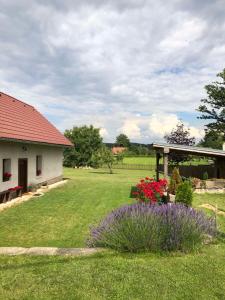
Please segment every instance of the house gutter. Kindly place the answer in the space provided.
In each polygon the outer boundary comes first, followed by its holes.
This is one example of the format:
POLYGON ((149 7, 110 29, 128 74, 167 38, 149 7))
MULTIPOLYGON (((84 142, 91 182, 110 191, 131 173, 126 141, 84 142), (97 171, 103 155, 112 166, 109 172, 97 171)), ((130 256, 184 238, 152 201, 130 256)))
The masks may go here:
POLYGON ((23 140, 17 139, 4 138, 0 138, 0 141, 7 142, 13 142, 18 143, 39 145, 52 146, 56 147, 69 148, 74 146, 75 145, 70 145, 58 144, 48 143, 36 141, 23 140))

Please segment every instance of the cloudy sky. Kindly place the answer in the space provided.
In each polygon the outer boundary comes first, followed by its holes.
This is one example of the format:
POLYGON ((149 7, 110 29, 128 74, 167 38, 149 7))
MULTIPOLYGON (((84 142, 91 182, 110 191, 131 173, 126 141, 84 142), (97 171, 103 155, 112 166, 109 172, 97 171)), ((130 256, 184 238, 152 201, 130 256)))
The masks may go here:
POLYGON ((203 122, 197 119, 196 108, 204 95, 204 85, 216 79, 215 75, 225 67, 225 0, 156 0, 108 0, 103 1, 97 0, 36 0, 0 0, 0 90, 33 105, 39 110, 62 131, 75 125, 92 124, 100 128, 105 141, 114 141, 117 134, 123 132, 129 136, 132 141, 148 143, 162 139, 165 133, 170 131, 181 118, 196 137, 200 139, 203 129, 203 122))

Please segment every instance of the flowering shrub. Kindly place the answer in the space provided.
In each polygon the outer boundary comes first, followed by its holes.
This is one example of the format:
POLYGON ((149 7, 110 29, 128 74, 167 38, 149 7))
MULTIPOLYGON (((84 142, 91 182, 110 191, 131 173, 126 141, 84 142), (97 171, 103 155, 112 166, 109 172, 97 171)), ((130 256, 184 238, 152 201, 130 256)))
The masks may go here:
POLYGON ((3 175, 3 181, 6 181, 10 179, 12 175, 11 173, 7 172, 6 171, 3 175))
POLYGON ((146 177, 145 179, 141 179, 139 183, 136 186, 137 190, 133 193, 138 201, 142 203, 148 203, 153 204, 160 201, 162 198, 167 185, 167 180, 165 179, 160 179, 159 181, 155 181, 153 178, 146 177))
POLYGON ((7 189, 10 191, 17 191, 22 189, 24 187, 20 186, 17 186, 15 187, 7 189))
POLYGON ((138 203, 136 204, 123 206, 113 211, 102 220, 98 226, 91 228, 90 237, 87 243, 89 247, 107 247, 122 251, 138 252, 139 251, 159 251, 163 250, 168 251, 173 251, 177 250, 184 251, 189 251, 199 247, 204 240, 204 236, 214 236, 216 232, 215 220, 206 216, 203 212, 178 204, 156 205, 142 204, 138 203))

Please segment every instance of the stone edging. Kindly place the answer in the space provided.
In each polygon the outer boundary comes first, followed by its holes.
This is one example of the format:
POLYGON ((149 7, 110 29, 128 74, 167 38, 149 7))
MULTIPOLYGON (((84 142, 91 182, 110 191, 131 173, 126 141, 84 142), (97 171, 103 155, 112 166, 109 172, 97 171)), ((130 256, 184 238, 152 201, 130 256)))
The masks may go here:
POLYGON ((103 249, 99 248, 67 248, 47 247, 33 247, 29 248, 17 247, 0 247, 0 255, 7 255, 11 256, 20 255, 37 255, 37 256, 41 255, 52 256, 56 255, 63 256, 71 256, 90 255, 99 252, 103 251, 103 249))
POLYGON ((207 209, 211 210, 218 215, 222 215, 225 216, 225 212, 218 209, 214 206, 210 204, 206 203, 206 204, 199 205, 198 207, 206 208, 207 209))

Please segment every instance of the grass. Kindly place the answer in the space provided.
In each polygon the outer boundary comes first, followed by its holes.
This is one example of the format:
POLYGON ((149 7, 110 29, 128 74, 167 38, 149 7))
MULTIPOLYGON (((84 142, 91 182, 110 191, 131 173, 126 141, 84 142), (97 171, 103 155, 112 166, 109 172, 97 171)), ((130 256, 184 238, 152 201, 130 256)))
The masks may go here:
POLYGON ((142 176, 149 174, 149 172, 138 171, 116 170, 111 176, 107 170, 94 171, 67 169, 64 176, 71 178, 67 185, 47 193, 42 198, 35 198, 21 205, 8 210, 0 214, 0 246, 47 246, 70 247, 81 247, 85 245, 85 239, 89 231, 89 226, 96 222, 108 212, 122 204, 128 203, 134 200, 129 199, 131 185, 135 184, 142 176))
MULTIPOLYGON (((86 257, 32 257, 26 256, 14 257, 0 256, 0 299, 157 299, 225 299, 225 238, 221 238, 214 244, 206 246, 199 252, 185 255, 180 253, 164 254, 123 254, 110 251, 86 257)), ((115 174, 111 175, 102 170, 97 171, 65 169, 65 176, 72 178, 66 186, 51 191, 43 196, 0 213, 0 246, 43 246, 80 247, 84 246, 90 223, 96 222, 113 208, 125 203, 130 203, 134 200, 129 199, 129 188, 140 178, 146 175, 146 171, 116 170, 115 174)), ((217 203, 219 209, 225 209, 224 195, 195 195, 194 204, 195 206, 205 203, 213 204, 217 203)), ((225 232, 225 216, 219 216, 219 230, 225 232)))
POLYGON ((156 158, 153 156, 134 156, 132 157, 124 157, 123 159, 123 163, 126 164, 133 164, 150 165, 155 165, 156 161, 156 158))

